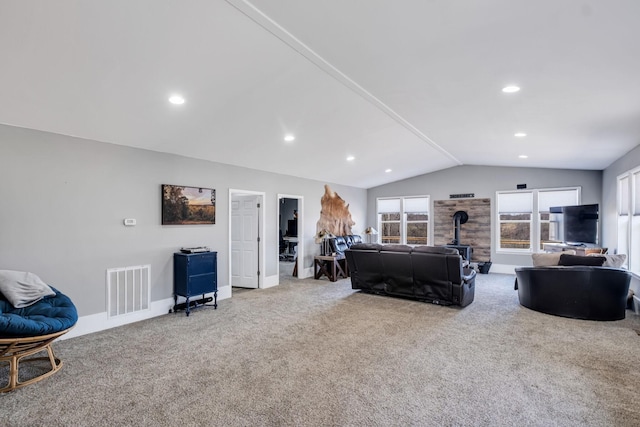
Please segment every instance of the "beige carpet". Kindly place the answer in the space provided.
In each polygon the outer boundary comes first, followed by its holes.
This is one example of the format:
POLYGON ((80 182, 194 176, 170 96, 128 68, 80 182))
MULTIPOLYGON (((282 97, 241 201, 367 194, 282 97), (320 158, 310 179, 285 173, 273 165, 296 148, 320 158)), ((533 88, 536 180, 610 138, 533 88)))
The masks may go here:
POLYGON ((535 312, 519 306, 511 275, 478 275, 475 302, 463 309, 353 292, 349 281, 305 280, 290 279, 276 288, 237 293, 231 300, 220 301, 218 309, 202 308, 188 316, 174 314, 56 343, 55 350, 65 363, 63 370, 48 379, 0 397, 0 426, 17 426, 495 426, 640 426, 640 319, 629 311, 622 322, 595 322, 561 318, 535 312))

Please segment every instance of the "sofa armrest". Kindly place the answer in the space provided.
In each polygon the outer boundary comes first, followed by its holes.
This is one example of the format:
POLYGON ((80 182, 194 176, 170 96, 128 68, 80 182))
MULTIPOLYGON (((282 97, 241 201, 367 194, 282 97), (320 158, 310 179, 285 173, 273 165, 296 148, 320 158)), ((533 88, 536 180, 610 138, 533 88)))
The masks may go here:
POLYGON ((468 283, 474 281, 475 277, 477 273, 474 269, 468 268, 463 268, 463 274, 462 278, 463 282, 468 283))

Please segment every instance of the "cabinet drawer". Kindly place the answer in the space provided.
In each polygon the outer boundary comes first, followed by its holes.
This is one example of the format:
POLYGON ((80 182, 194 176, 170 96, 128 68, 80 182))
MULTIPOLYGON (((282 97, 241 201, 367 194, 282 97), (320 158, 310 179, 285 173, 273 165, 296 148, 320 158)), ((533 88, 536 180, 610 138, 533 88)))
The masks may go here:
POLYGON ((188 290, 187 290, 190 295, 199 295, 216 291, 217 289, 216 283, 216 279, 214 274, 204 274, 200 275, 192 276, 189 279, 188 290))
POLYGON ((201 274, 210 273, 215 270, 215 253, 207 253, 189 257, 188 262, 188 274, 193 275, 197 275, 201 274))

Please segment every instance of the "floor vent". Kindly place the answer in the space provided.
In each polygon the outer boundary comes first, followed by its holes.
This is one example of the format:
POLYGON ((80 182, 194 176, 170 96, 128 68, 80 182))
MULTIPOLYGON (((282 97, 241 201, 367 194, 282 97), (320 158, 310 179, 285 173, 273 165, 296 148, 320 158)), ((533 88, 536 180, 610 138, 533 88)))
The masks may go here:
POLYGON ((113 268, 107 269, 106 277, 107 285, 107 312, 109 317, 113 317, 148 310, 150 309, 150 265, 143 265, 118 268, 113 268))

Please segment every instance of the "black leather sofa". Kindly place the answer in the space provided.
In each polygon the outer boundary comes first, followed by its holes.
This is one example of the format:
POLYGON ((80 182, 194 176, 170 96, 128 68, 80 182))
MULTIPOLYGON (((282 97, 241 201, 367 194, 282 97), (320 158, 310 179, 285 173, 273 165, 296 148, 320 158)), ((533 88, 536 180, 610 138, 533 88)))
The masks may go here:
POLYGON ((463 267, 462 258, 456 249, 426 246, 412 247, 401 245, 360 244, 354 245, 344 251, 351 278, 352 288, 378 294, 410 298, 437 304, 467 306, 474 300, 476 271, 463 267))
POLYGON ((516 268, 518 297, 521 305, 530 309, 549 314, 566 317, 589 320, 609 321, 625 319, 625 315, 631 275, 628 271, 617 268, 593 266, 576 266, 523 267, 516 268))

